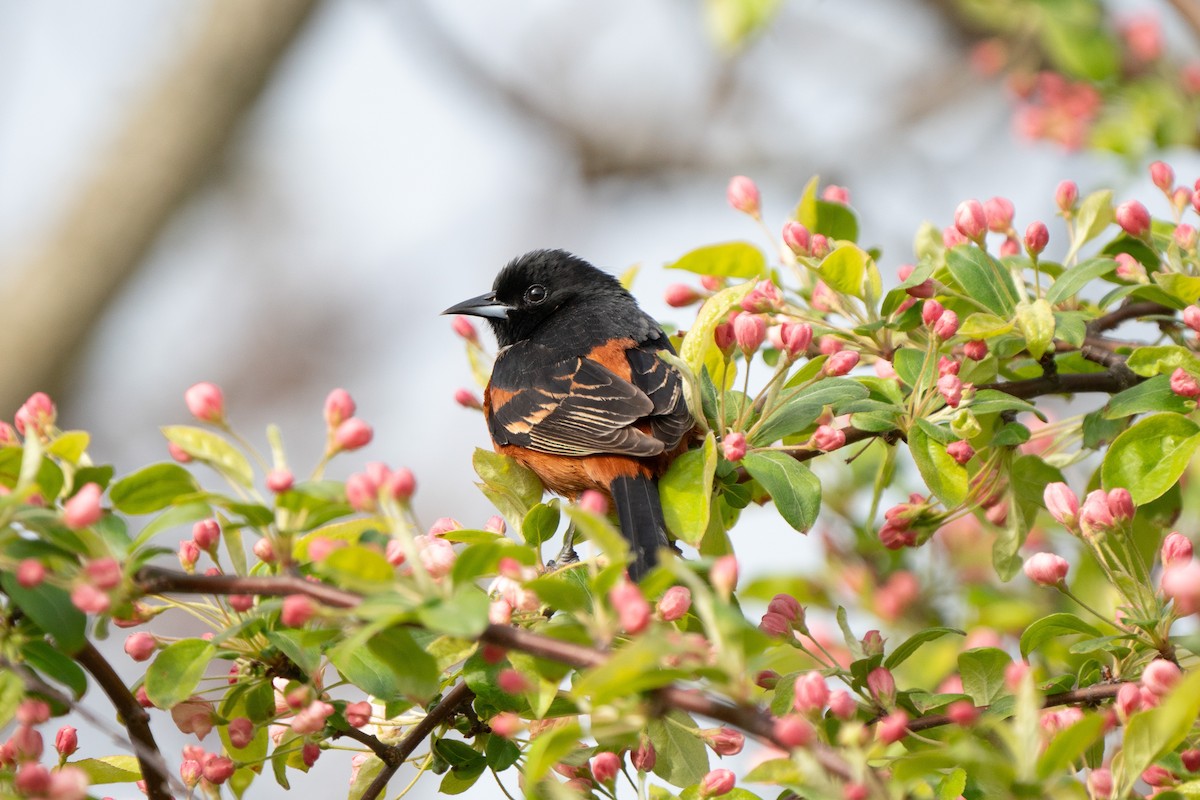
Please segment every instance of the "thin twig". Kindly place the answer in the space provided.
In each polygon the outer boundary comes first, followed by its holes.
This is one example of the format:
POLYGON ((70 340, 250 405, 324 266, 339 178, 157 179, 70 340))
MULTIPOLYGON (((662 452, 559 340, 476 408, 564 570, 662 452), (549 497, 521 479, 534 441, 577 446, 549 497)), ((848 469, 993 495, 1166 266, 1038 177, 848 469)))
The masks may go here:
MULTIPOLYGON (((1110 699, 1116 696, 1123 682, 1097 684, 1080 689, 1049 695, 1044 698, 1042 708, 1048 708, 1067 705, 1092 705, 1102 700, 1110 699)), ((954 723, 945 713, 919 717, 908 724, 908 731, 917 732, 954 723)), ((986 711, 990 706, 981 706, 978 711, 986 711)))

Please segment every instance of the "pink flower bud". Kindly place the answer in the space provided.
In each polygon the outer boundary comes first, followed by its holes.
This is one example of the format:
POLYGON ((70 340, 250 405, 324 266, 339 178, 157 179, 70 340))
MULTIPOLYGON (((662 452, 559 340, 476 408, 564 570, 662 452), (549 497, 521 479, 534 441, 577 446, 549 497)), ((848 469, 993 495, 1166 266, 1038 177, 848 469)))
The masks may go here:
POLYGON ((399 467, 390 474, 383 488, 390 496, 401 502, 405 502, 409 500, 415 491, 415 477, 410 469, 403 467, 399 467))
POLYGON ((1191 204, 1194 210, 1198 213, 1200 213, 1200 189, 1197 189, 1192 193, 1191 198, 1191 204))
POLYGON ((845 349, 844 343, 841 339, 831 334, 820 337, 818 341, 818 348, 821 354, 830 356, 845 349))
POLYGON ((0 421, 0 448, 12 446, 19 446, 18 438, 15 429, 6 422, 0 421))
POLYGON ((1117 523, 1123 522, 1133 518, 1135 509, 1130 492, 1126 488, 1118 487, 1108 491, 1107 500, 1110 512, 1117 523))
POLYGON ((1004 676, 1006 688, 1013 693, 1017 692, 1021 684, 1030 672, 1030 668, 1029 664, 1023 661, 1015 661, 1009 663, 1005 668, 1005 672, 1004 676))
POLYGON ((736 587, 738 580, 739 567, 736 557, 732 555, 717 557, 710 570, 709 579, 711 584, 723 598, 728 598, 736 587))
POLYGON ((294 477, 291 471, 285 468, 276 468, 269 471, 266 476, 265 483, 268 490, 275 494, 279 494, 290 490, 294 484, 294 477))
POLYGON ((25 588, 33 588, 41 584, 45 577, 46 573, 46 568, 38 559, 28 558, 19 562, 16 574, 19 585, 25 588))
POLYGON ((657 762, 657 755, 655 747, 648 738, 644 737, 639 741, 638 746, 630 753, 630 760, 632 764, 638 771, 643 773, 652 771, 657 762))
POLYGON ((1176 244, 1184 251, 1191 251, 1196 247, 1198 235, 1196 230, 1193 226, 1186 224, 1180 224, 1173 230, 1173 238, 1176 244))
POLYGON ((967 342, 963 346, 963 352, 965 357, 975 361, 981 361, 988 356, 988 346, 986 340, 972 340, 967 342))
POLYGON ((938 362, 938 376, 941 377, 947 375, 958 375, 961 369, 961 363, 945 356, 941 356, 938 362))
POLYGON ((1011 228, 1015 211, 1012 202, 1005 198, 999 197, 994 197, 986 201, 983 205, 988 230, 998 233, 1005 233, 1011 228))
POLYGON ((229 758, 224 756, 215 756, 206 763, 203 767, 203 775, 205 780, 215 785, 220 785, 227 781, 233 774, 235 770, 234 762, 229 758))
POLYGON ((885 708, 891 708, 895 703, 896 687, 894 678, 890 671, 883 667, 877 667, 870 672, 867 677, 867 687, 871 694, 879 704, 885 708))
POLYGON ((745 311, 751 313, 760 313, 781 310, 784 301, 778 287, 770 280, 764 280, 758 282, 752 290, 744 296, 740 303, 741 308, 745 311))
POLYGON ((811 725, 802 717, 792 714, 788 714, 773 721, 772 732, 774 740, 785 748, 792 749, 808 745, 814 739, 814 731, 811 725))
POLYGON ((811 344, 813 337, 813 332, 811 326, 805 323, 784 323, 781 327, 780 335, 783 347, 782 348, 789 356, 794 358, 806 352, 811 344))
POLYGON ((779 593, 774 596, 768 605, 768 611, 780 614, 786 618, 790 623, 799 620, 802 624, 804 620, 804 609, 796 598, 789 594, 779 593))
POLYGON ((524 676, 516 670, 511 668, 502 670, 497 675, 497 686, 502 692, 512 695, 518 695, 529 691, 533 688, 533 684, 524 676))
POLYGON ((748 356, 756 351, 766 338, 766 326, 765 321, 760 315, 743 312, 734 317, 733 326, 735 341, 744 354, 748 356))
POLYGON ((755 685, 766 690, 771 690, 775 689, 781 676, 773 670, 766 670, 760 670, 755 677, 755 685))
POLYGON ((1069 530, 1075 529, 1079 521, 1079 500, 1064 482, 1056 482, 1047 485, 1044 492, 1043 498, 1045 506, 1053 518, 1069 530))
POLYGON ((790 636, 792 630, 790 621, 780 613, 768 611, 762 617, 759 624, 759 629, 769 636, 776 638, 786 638, 790 636))
POLYGON ((345 490, 347 501, 354 510, 362 512, 371 512, 377 508, 379 486, 367 473, 352 473, 345 482, 345 490))
POLYGON ((881 720, 877 726, 877 732, 880 740, 886 744, 891 744, 899 741, 906 736, 909 719, 907 714, 901 710, 897 710, 881 720))
POLYGON ((734 773, 726 769, 716 769, 707 773, 699 784, 699 797, 703 798, 716 797, 729 793, 736 786, 736 778, 734 773))
POLYGON ((1144 669, 1141 678, 1141 685, 1160 699, 1168 694, 1182 676, 1180 668, 1172 662, 1160 658, 1152 660, 1144 669))
POLYGON ((588 512, 598 516, 605 516, 608 512, 608 501, 606 497, 598 491, 592 490, 586 490, 581 495, 579 499, 579 507, 588 512))
POLYGON ((140 706, 144 708, 151 708, 155 707, 146 694, 144 686, 139 686, 135 693, 135 698, 140 706))
POLYGON ((42 700, 34 699, 26 699, 20 702, 14 715, 18 722, 24 726, 34 726, 42 724, 48 721, 50 717, 51 709, 48 703, 42 700))
MULTIPOLYGON (((892 598, 888 604, 880 603, 880 614, 891 620, 897 619, 918 595, 919 588, 911 574, 905 571, 901 571, 893 574, 883 588, 892 598), (909 591, 908 586, 911 586, 911 598, 902 597, 896 595, 907 595, 909 591)), ((867 631, 861 642, 864 653, 869 657, 884 654, 884 641, 879 630, 873 629, 867 631)))
POLYGON ((962 400, 963 384, 960 378, 954 374, 948 374, 939 378, 937 382, 937 387, 938 391, 949 406, 953 407, 957 407, 962 400))
POLYGON ((318 610, 317 603, 307 595, 299 594, 292 594, 284 598, 281 608, 280 619, 283 625, 287 627, 302 627, 315 616, 318 610))
POLYGON ((1168 567, 1188 562, 1193 558, 1193 546, 1188 538, 1177 532, 1172 532, 1166 536, 1161 547, 1161 561, 1164 567, 1168 567))
POLYGON ((782 235, 785 244, 796 256, 807 256, 809 251, 810 234, 807 228, 799 222, 789 221, 784 224, 782 235))
POLYGON ((124 647, 125 652, 136 662, 142 662, 151 658, 157 649, 158 643, 154 635, 147 632, 137 632, 127 637, 124 647))
POLYGON ((830 698, 830 691, 821 673, 815 670, 800 674, 795 680, 794 687, 793 706, 794 710, 802 714, 819 715, 824 709, 830 698))
POLYGON ((1116 210, 1116 219, 1121 228, 1132 237, 1142 237, 1149 231, 1151 223, 1150 215, 1146 207, 1138 201, 1131 200, 1119 205, 1116 210))
POLYGON ((617 614, 620 626, 629 634, 636 634, 646 629, 649 624, 651 616, 651 609, 637 585, 631 582, 623 581, 614 586, 609 593, 609 600, 617 614))
POLYGON ((666 591, 657 603, 656 609, 660 618, 665 621, 675 621, 684 617, 690 609, 691 603, 691 594, 689 588, 682 586, 673 586, 666 591))
POLYGON ((185 393, 185 403, 190 413, 201 422, 220 423, 224 420, 225 412, 223 393, 219 387, 209 382, 200 382, 190 387, 185 393))
POLYGON ((248 717, 238 717, 231 720, 227 727, 227 732, 231 743, 234 748, 243 749, 249 745, 254 739, 255 731, 253 722, 248 717))
POLYGON ((962 202, 957 206, 954 216, 955 228, 967 239, 977 241, 981 240, 987 231, 987 216, 981 203, 977 200, 972 199, 962 202))
POLYGON ((927 327, 931 327, 945 312, 944 306, 939 301, 932 299, 928 299, 922 306, 922 321, 927 327))
POLYGON ((859 354, 854 351, 843 351, 832 353, 824 365, 823 371, 825 375, 832 377, 838 377, 846 375, 858 364, 859 358, 859 354))
POLYGON ((810 248, 812 256, 816 258, 823 258, 829 254, 830 248, 828 240, 826 236, 821 234, 815 234, 811 237, 810 248))
POLYGON ((111 606, 111 600, 106 593, 90 584, 79 584, 71 590, 71 600, 73 605, 85 614, 101 614, 107 611, 111 606))
POLYGON ((457 557, 452 544, 448 541, 442 538, 434 536, 418 536, 416 540, 422 565, 432 578, 438 579, 450 574, 457 557))
POLYGON ((15 415, 14 421, 16 429, 21 435, 29 436, 42 434, 47 436, 56 419, 56 408, 49 396, 42 392, 36 392, 27 399, 18 410, 15 415))
POLYGON ((947 310, 937 319, 933 326, 933 333, 944 341, 953 338, 958 331, 959 321, 955 312, 947 310))
POLYGON ((711 729, 702 732, 702 737, 717 755, 725 756, 738 755, 743 749, 745 740, 743 735, 737 731, 726 727, 711 729))
POLYGON ((589 762, 590 769, 593 779, 598 783, 603 785, 614 781, 621 769, 621 758, 614 752, 605 751, 596 754, 589 762))
POLYGON ((1078 199, 1079 192, 1077 186, 1073 181, 1067 180, 1063 180, 1058 185, 1056 189, 1055 199, 1057 207, 1064 213, 1070 212, 1074 207, 1078 199))
POLYGON ((1043 552, 1038 552, 1024 562, 1024 571, 1028 578, 1038 584, 1049 586, 1061 585, 1068 572, 1070 566, 1066 560, 1055 554, 1043 552))
POLYGON ((829 708, 831 713, 839 719, 846 721, 854 717, 857 712, 858 707, 852 696, 845 689, 839 689, 832 692, 829 697, 829 708))
POLYGON ((103 513, 100 505, 101 487, 94 483, 87 483, 73 496, 64 503, 63 518, 64 524, 73 531, 88 527, 98 521, 103 513))
POLYGON ((714 329, 714 341, 720 351, 727 357, 731 354, 736 343, 733 325, 728 322, 724 322, 717 325, 714 329))
POLYGON ((974 456, 975 452, 970 443, 965 440, 958 440, 947 445, 947 452, 958 464, 963 465, 967 464, 974 456))
POLYGON ((36 762, 31 761, 22 764, 17 771, 13 783, 14 787, 26 797, 43 796, 50 790, 51 774, 47 768, 36 762))
POLYGON ((430 536, 440 536, 448 532, 463 529, 463 525, 456 519, 451 517, 440 517, 434 521, 427 533, 430 536))
POLYGON ((809 441, 808 446, 826 452, 838 449, 845 444, 846 438, 844 431, 839 428, 828 425, 819 425, 809 441))
MULTIPOLYGON (((451 318, 452 329, 458 336, 467 341, 473 343, 478 341, 478 335, 475 327, 471 321, 460 315, 456 315, 451 318)), ((352 410, 349 414, 353 414, 352 410)))
POLYGON ((76 752, 78 748, 78 740, 77 731, 74 727, 68 726, 62 726, 58 731, 55 738, 55 748, 59 755, 64 758, 68 757, 76 752))
POLYGON ((306 742, 301 749, 301 758, 306 767, 311 768, 319 758, 321 753, 321 746, 315 742, 306 742))
POLYGON ((1174 393, 1184 398, 1193 399, 1200 397, 1200 383, 1183 368, 1177 368, 1171 375, 1169 381, 1169 386, 1174 393))
POLYGON ((1141 775, 1142 780, 1152 787, 1167 787, 1175 785, 1177 781, 1176 777, 1171 772, 1161 765, 1153 764, 1143 771, 1141 775))
POLYGON ((371 704, 366 701, 361 701, 348 704, 345 709, 345 717, 348 724, 355 728, 361 728, 369 724, 372 711, 371 704))
POLYGON ((727 188, 727 201, 735 209, 756 218, 760 217, 761 209, 761 198, 759 190, 753 180, 744 176, 735 176, 730 181, 727 188))
POLYGON ((320 732, 324 729, 327 720, 336 710, 331 704, 318 700, 314 700, 298 712, 292 720, 292 729, 294 733, 304 735, 320 732))
POLYGON ((700 300, 702 296, 692 287, 686 284, 676 283, 668 286, 665 291, 664 296, 665 301, 669 306, 677 308, 685 307, 693 304, 700 300))
POLYGON ((943 245, 948 250, 961 245, 965 244, 969 241, 955 226, 947 226, 942 232, 943 245))
POLYGON ((1141 699, 1141 691, 1138 685, 1131 683, 1126 683, 1121 685, 1116 696, 1114 704, 1120 718, 1126 720, 1133 714, 1140 710, 1142 706, 1141 699))
POLYGON ((1186 749, 1179 754, 1184 767, 1190 772, 1195 772, 1200 771, 1200 749, 1186 749))
POLYGON ((256 557, 263 562, 269 564, 273 563, 276 559, 273 547, 269 539, 261 538, 254 545, 252 549, 256 557))
POLYGON ((835 185, 829 185, 822 190, 822 199, 833 202, 849 205, 850 201, 849 191, 846 187, 835 185))
POLYGON ((1169 193, 1173 187, 1175 178, 1173 170, 1170 166, 1161 161, 1155 161, 1149 167, 1149 171, 1153 184, 1165 193, 1169 193))
POLYGON ((503 712, 489 719, 488 725, 494 733, 504 738, 511 738, 521 731, 522 725, 520 718, 514 712, 503 712))
POLYGON ((1010 257, 1020 255, 1020 242, 1013 236, 1008 236, 1001 244, 999 252, 1001 257, 1010 257))
POLYGON ((254 605, 254 595, 230 595, 227 599, 230 608, 236 612, 243 613, 251 609, 254 605))
POLYGON ((1037 221, 1030 223, 1025 232, 1024 239, 1024 244, 1026 249, 1031 256, 1037 256, 1044 250, 1048 243, 1049 237, 1047 226, 1042 221, 1037 221))
POLYGON ((455 402, 464 408, 475 410, 482 410, 483 407, 482 402, 476 394, 468 388, 462 387, 455 390, 454 397, 455 402))
POLYGON ((192 539, 201 550, 206 551, 211 551, 220 540, 221 528, 215 519, 208 518, 199 521, 194 524, 192 530, 192 539))
POLYGON ((980 715, 979 711, 970 700, 961 700, 950 704, 947 710, 947 715, 954 724, 965 727, 972 725, 977 721, 980 715))
POLYGON ((740 461, 746 454, 747 446, 745 434, 741 432, 732 432, 724 436, 722 440, 722 448, 724 457, 729 461, 734 462, 740 461))
POLYGON ((337 451, 351 451, 359 449, 369 444, 373 437, 373 431, 370 425, 355 416, 343 421, 335 430, 333 436, 333 442, 337 451))
POLYGON ((353 416, 356 410, 356 405, 350 394, 342 388, 336 388, 330 392, 325 401, 324 410, 324 416, 329 430, 336 430, 341 423, 353 416))

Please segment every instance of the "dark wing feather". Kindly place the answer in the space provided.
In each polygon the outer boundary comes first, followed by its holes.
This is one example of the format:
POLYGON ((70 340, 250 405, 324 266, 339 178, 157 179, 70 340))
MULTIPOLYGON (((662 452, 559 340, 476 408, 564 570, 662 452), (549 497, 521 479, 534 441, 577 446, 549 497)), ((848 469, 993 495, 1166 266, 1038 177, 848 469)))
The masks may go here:
POLYGON ((653 437, 663 443, 665 450, 673 450, 696 424, 685 400, 683 380, 678 371, 657 355, 668 347, 657 346, 652 342, 626 351, 631 368, 631 381, 649 397, 653 405, 653 409, 648 419, 653 437))
POLYGON ((657 455, 665 450, 663 442, 632 427, 633 423, 654 413, 655 402, 643 391, 596 362, 581 358, 567 359, 547 364, 545 349, 534 345, 516 345, 497 359, 492 375, 493 405, 489 423, 493 437, 499 444, 516 444, 536 451, 560 455, 579 456, 598 454, 618 454, 642 457, 657 455), (502 403, 496 401, 502 394, 506 397, 502 403))

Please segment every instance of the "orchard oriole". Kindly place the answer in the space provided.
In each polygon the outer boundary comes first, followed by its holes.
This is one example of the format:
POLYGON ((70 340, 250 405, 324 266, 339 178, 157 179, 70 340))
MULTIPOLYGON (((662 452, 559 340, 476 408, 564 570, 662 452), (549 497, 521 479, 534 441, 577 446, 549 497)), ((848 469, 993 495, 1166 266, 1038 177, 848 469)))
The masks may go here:
POLYGON ((663 329, 641 309, 617 279, 564 250, 537 250, 513 260, 496 276, 492 291, 453 306, 442 313, 474 315, 488 320, 500 347, 484 397, 484 414, 497 452, 511 456, 535 472, 547 488, 573 501, 585 490, 597 490, 614 502, 622 533, 631 545, 630 576, 637 581, 657 563, 657 550, 668 543, 656 480, 686 447, 695 423, 686 404, 682 376, 657 354, 674 351, 663 329))

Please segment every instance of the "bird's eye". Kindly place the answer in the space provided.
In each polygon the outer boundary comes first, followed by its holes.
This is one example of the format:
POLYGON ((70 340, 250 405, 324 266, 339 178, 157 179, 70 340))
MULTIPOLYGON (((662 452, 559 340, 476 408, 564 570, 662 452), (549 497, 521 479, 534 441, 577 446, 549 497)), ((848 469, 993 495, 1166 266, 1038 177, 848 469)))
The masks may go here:
POLYGON ((531 286, 526 290, 525 299, 529 304, 539 304, 546 298, 547 292, 544 286, 536 284, 531 286))

